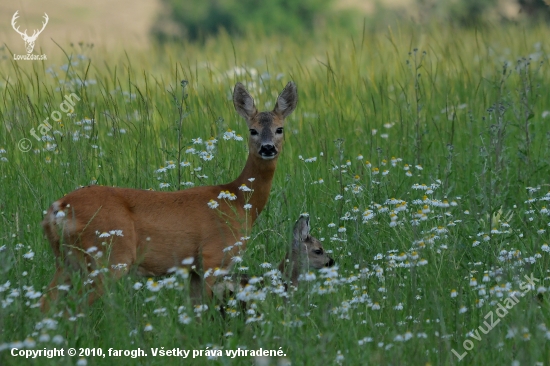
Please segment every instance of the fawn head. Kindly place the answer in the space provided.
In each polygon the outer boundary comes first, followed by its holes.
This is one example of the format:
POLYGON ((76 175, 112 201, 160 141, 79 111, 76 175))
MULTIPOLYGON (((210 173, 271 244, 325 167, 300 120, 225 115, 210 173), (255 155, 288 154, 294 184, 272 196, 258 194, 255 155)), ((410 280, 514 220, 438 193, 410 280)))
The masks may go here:
POLYGON ((278 97, 275 107, 271 112, 258 112, 253 99, 245 88, 243 84, 239 83, 235 85, 233 96, 233 100, 236 111, 246 120, 250 132, 249 145, 249 150, 258 157, 265 160, 270 160, 276 158, 281 152, 283 137, 284 119, 293 112, 297 104, 297 90, 296 86, 293 82, 289 82, 278 97))
POLYGON ((302 215, 295 224, 293 234, 293 240, 292 249, 295 255, 297 255, 301 262, 302 270, 307 270, 311 268, 318 269, 325 267, 330 267, 335 264, 334 260, 325 252, 320 241, 314 237, 310 235, 309 217, 302 215))

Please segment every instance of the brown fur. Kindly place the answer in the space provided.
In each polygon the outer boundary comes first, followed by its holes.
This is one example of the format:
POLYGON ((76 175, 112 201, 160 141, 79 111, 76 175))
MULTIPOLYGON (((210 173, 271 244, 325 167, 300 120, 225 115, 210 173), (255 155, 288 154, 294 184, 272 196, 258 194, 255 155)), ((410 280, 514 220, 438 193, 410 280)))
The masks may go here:
MULTIPOLYGON (((246 243, 225 253, 223 249, 234 244, 250 231, 254 222, 267 203, 278 158, 282 148, 284 119, 296 108, 297 96, 296 86, 290 81, 279 96, 274 111, 258 113, 253 100, 242 84, 237 83, 234 90, 234 104, 238 113, 245 118, 249 129, 258 132, 249 136, 249 154, 245 167, 237 179, 228 184, 198 187, 175 192, 159 192, 135 189, 92 186, 79 189, 54 202, 48 210, 42 224, 46 236, 57 259, 55 275, 49 286, 49 290, 41 299, 43 312, 49 310, 49 301, 58 298, 57 284, 70 283, 70 271, 81 271, 86 274, 105 265, 116 279, 127 273, 131 266, 137 266, 138 274, 149 276, 165 275, 170 268, 181 266, 183 259, 192 257, 199 273, 192 278, 193 292, 201 291, 200 270, 230 267, 232 257, 245 248, 246 243), (236 200, 228 201, 217 198, 221 191, 228 191, 236 195, 236 200), (94 246, 104 254, 99 262, 87 251, 94 246), (97 233, 102 233, 121 229, 123 236, 115 235, 101 239, 97 233), (218 209, 211 209, 207 204, 212 198, 219 203, 218 209), (254 190, 251 195, 238 189, 243 184, 254 190), (243 209, 246 202, 252 205, 250 212, 243 209), (120 264, 119 268, 111 267, 120 264)), ((102 275, 94 277, 94 289, 87 301, 91 304, 102 292, 102 275)), ((206 290, 208 294, 215 278, 211 276, 206 279, 208 283, 206 290)))
POLYGON ((321 242, 316 238, 310 235, 309 218, 302 215, 295 225, 293 235, 293 242, 291 251, 286 254, 285 259, 282 260, 279 266, 279 271, 288 278, 291 284, 296 287, 298 286, 298 277, 311 269, 320 269, 324 267, 330 267, 334 265, 334 260, 325 252, 321 242))
MULTIPOLYGON (((335 264, 334 260, 326 253, 320 241, 316 238, 310 235, 309 216, 301 216, 294 226, 292 247, 287 252, 284 259, 279 263, 279 270, 287 281, 294 287, 298 287, 299 280, 299 276, 305 273, 311 269, 320 269, 324 267, 330 267, 335 264)), ((237 284, 242 288, 248 286, 249 277, 245 275, 240 275, 238 283, 233 277, 221 283, 216 284, 213 290, 217 297, 221 300, 238 292, 237 284)), ((289 285, 285 285, 286 290, 289 285)), ((247 307, 243 303, 241 306, 247 307)))

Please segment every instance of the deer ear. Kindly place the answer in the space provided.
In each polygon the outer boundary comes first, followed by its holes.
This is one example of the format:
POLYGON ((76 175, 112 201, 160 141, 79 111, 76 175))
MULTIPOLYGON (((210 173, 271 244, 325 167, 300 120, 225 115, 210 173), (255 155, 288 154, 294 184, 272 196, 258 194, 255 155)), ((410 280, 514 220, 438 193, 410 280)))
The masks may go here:
POLYGON ((254 103, 253 99, 247 91, 243 84, 237 83, 235 86, 233 94, 233 102, 236 110, 241 116, 247 120, 251 119, 257 114, 257 110, 254 103))
POLYGON ((275 107, 273 112, 282 117, 285 118, 293 112, 296 107, 298 99, 297 88, 295 84, 291 80, 286 86, 278 97, 275 107))
POLYGON ((309 223, 309 216, 302 215, 295 224, 293 234, 294 240, 293 242, 295 246, 298 245, 309 237, 310 228, 309 223))

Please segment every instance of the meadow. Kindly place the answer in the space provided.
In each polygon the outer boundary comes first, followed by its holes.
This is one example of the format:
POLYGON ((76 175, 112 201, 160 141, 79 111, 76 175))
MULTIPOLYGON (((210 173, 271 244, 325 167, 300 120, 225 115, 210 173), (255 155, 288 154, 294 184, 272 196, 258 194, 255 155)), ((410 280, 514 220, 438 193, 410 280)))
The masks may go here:
POLYGON ((223 34, 200 45, 185 43, 140 51, 112 52, 85 44, 66 45, 48 53, 48 61, 15 61, 5 47, 0 65, 0 341, 0 365, 119 365, 182 364, 182 357, 152 357, 151 349, 215 350, 209 357, 199 356, 188 362, 211 365, 293 365, 464 364, 541 365, 550 363, 550 317, 548 299, 550 273, 550 104, 547 30, 542 26, 523 27, 509 23, 472 31, 440 27, 405 25, 382 32, 297 39, 250 34, 236 39, 223 34), (298 109, 286 120, 284 148, 279 159, 269 203, 250 233, 247 249, 235 271, 263 278, 263 285, 256 285, 246 312, 229 302, 226 319, 219 315, 216 300, 195 308, 189 301, 187 273, 152 279, 129 276, 109 285, 109 292, 89 308, 76 289, 70 289, 56 311, 43 315, 37 304, 54 271, 54 255, 39 226, 44 212, 54 200, 79 187, 92 184, 170 191, 196 186, 229 182, 239 174, 246 160, 248 132, 244 121, 236 114, 230 97, 237 81, 245 83, 260 110, 272 109, 277 95, 290 79, 298 85, 298 109), (290 244, 293 224, 303 212, 310 215, 312 231, 335 260, 338 266, 305 277, 298 290, 290 292, 288 301, 271 285, 274 270, 290 244), (51 349, 56 347, 131 350, 144 349, 149 357, 95 357, 91 354, 73 357, 28 359, 11 356, 10 349, 51 349), (282 350, 285 356, 266 358, 225 356, 225 350, 282 350), (73 92, 74 109, 55 122, 50 117, 73 92), (50 131, 38 127, 49 116, 50 131), (75 309, 69 317, 62 314, 64 308, 75 309))

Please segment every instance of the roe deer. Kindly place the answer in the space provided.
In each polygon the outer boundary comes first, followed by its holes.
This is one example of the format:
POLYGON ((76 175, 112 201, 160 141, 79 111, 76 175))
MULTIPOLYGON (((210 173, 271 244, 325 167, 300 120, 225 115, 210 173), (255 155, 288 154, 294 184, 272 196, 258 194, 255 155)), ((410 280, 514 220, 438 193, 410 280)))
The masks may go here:
MULTIPOLYGON (((47 291, 41 299, 42 312, 48 311, 50 302, 58 297, 58 284, 70 284, 70 271, 79 271, 85 275, 91 273, 92 289, 88 298, 89 305, 103 293, 103 272, 109 271, 116 280, 127 273, 132 265, 136 266, 138 275, 158 276, 167 274, 170 269, 183 265, 192 269, 191 285, 193 292, 202 290, 202 271, 230 268, 233 256, 245 248, 246 240, 243 236, 250 232, 252 225, 267 203, 278 158, 282 150, 284 120, 292 113, 297 104, 297 87, 290 81, 278 97, 273 111, 258 112, 253 99, 241 83, 234 85, 233 100, 235 109, 246 120, 250 133, 248 141, 249 152, 245 166, 238 178, 231 183, 214 186, 197 187, 175 192, 159 192, 144 190, 98 186, 90 186, 78 189, 56 201, 50 206, 42 223, 46 237, 50 243, 56 258, 56 271, 47 291)), ((210 296, 215 277, 210 275, 206 280, 205 293, 210 296)))
POLYGON ((279 266, 279 271, 283 274, 283 278, 288 278, 290 283, 297 288, 300 275, 305 273, 310 269, 320 269, 324 267, 332 267, 335 263, 333 259, 325 252, 321 242, 316 238, 310 235, 309 217, 302 214, 295 225, 293 231, 293 239, 291 251, 286 253, 285 257, 281 262, 279 266))
MULTIPOLYGON (((285 280, 289 281, 292 286, 297 287, 301 275, 303 275, 311 269, 320 269, 324 267, 332 267, 335 263, 333 259, 326 253, 320 241, 316 238, 310 235, 309 217, 302 214, 294 225, 292 246, 280 263, 279 270, 285 280)), ((250 278, 244 274, 239 276, 240 289, 235 284, 235 279, 231 278, 227 281, 216 284, 213 289, 216 297, 223 300, 227 292, 231 295, 246 287, 249 283, 250 278)), ((288 284, 284 284, 285 292, 288 288, 288 284)))

